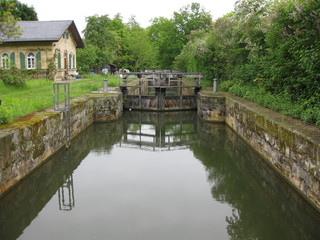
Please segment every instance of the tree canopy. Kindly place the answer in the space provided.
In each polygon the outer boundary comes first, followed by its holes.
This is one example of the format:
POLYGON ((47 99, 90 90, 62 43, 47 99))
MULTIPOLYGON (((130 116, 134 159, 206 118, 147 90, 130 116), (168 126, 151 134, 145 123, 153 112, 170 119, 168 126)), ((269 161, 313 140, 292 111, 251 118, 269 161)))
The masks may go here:
POLYGON ((20 32, 19 31, 19 27, 16 27, 16 24, 19 20, 13 13, 15 9, 15 3, 11 1, 4 0, 0 0, 0 42, 1 44, 1 39, 4 39, 19 36, 20 32))

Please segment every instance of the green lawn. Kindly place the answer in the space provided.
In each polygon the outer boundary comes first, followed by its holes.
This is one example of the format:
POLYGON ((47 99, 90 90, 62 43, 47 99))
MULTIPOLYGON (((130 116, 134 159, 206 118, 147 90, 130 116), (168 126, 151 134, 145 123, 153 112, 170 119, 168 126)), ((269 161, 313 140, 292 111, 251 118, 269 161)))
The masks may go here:
MULTIPOLYGON (((0 124, 5 124, 17 118, 31 113, 40 110, 53 106, 53 81, 45 79, 35 79, 31 80, 26 80, 26 83, 20 87, 15 87, 6 85, 0 80, 0 98, 3 102, 0 106, 0 124)), ((89 93, 103 87, 103 82, 104 76, 100 75, 88 75, 82 80, 70 82, 70 95, 72 99, 86 93, 89 93)), ((117 76, 109 76, 109 86, 117 86, 118 80, 117 76)))

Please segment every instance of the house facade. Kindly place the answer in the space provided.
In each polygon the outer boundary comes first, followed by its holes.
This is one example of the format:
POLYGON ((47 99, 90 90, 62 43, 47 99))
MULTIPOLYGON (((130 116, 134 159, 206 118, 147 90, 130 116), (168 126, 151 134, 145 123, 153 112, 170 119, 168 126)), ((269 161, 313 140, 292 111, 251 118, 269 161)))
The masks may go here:
POLYGON ((48 74, 48 69, 53 70, 55 80, 62 80, 69 79, 71 75, 75 74, 77 70, 76 57, 76 49, 85 47, 79 33, 73 21, 68 20, 66 21, 21 21, 16 24, 20 27, 21 34, 18 38, 6 39, 1 39, 2 43, 0 46, 0 60, 2 69, 8 69, 13 66, 19 69, 28 70, 39 70, 35 72, 45 75, 48 74))

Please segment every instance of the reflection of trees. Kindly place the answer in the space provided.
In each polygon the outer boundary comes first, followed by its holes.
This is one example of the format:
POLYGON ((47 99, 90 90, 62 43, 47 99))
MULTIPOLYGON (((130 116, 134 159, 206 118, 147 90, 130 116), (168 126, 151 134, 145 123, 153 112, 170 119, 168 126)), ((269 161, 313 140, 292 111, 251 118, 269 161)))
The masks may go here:
MULTIPOLYGON (((231 216, 226 216, 227 228, 230 238, 235 240, 250 239, 312 240, 320 237, 319 220, 319 213, 312 208, 272 170, 245 144, 231 131, 223 125, 208 124, 198 120, 196 114, 188 112, 156 113, 127 112, 121 120, 105 124, 96 124, 90 127, 85 133, 73 140, 71 148, 67 151, 63 150, 58 153, 25 181, 0 200, 0 239, 16 239, 31 222, 62 185, 91 150, 98 152, 110 152, 115 144, 119 143, 122 139, 124 132, 128 130, 127 126, 134 124, 129 130, 138 132, 138 124, 144 124, 150 126, 160 126, 161 131, 155 131, 160 138, 159 133, 172 134, 196 132, 194 136, 195 143, 189 144, 196 158, 200 160, 205 167, 213 198, 231 205, 233 209, 231 216)), ((74 204, 70 190, 71 201, 66 203, 74 204)), ((189 142, 190 138, 186 137, 181 139, 189 142)))
POLYGON ((315 217, 315 210, 307 204, 304 199, 300 196, 290 187, 254 152, 234 133, 229 129, 225 130, 223 125, 215 125, 202 122, 198 124, 199 130, 200 144, 191 145, 191 148, 197 158, 202 162, 206 169, 208 181, 211 185, 211 192, 213 197, 221 202, 230 204, 233 208, 232 216, 226 216, 227 230, 231 239, 297 239, 316 239, 320 234, 320 229, 318 229, 319 219, 319 215, 315 217))
POLYGON ((64 183, 66 179, 66 176, 70 176, 90 151, 93 137, 92 132, 92 127, 91 127, 78 137, 74 138, 72 142, 71 148, 67 150, 63 149, 50 158, 48 161, 30 175, 7 194, 1 198, 0 205, 0 239, 12 240, 18 238, 23 231, 32 221, 57 191, 64 183))

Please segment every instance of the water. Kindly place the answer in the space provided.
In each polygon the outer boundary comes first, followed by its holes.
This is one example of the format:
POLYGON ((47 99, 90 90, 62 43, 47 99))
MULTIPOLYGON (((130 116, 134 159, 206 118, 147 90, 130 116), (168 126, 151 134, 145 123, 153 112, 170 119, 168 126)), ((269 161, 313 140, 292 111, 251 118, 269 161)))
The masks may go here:
POLYGON ((320 239, 319 214, 302 198, 232 131, 224 125, 205 123, 199 120, 194 112, 162 113, 126 112, 124 118, 117 122, 93 125, 73 141, 71 149, 59 152, 12 191, 0 199, 0 240, 19 239, 140 239, 166 240, 211 239, 234 239, 311 240, 320 239))

